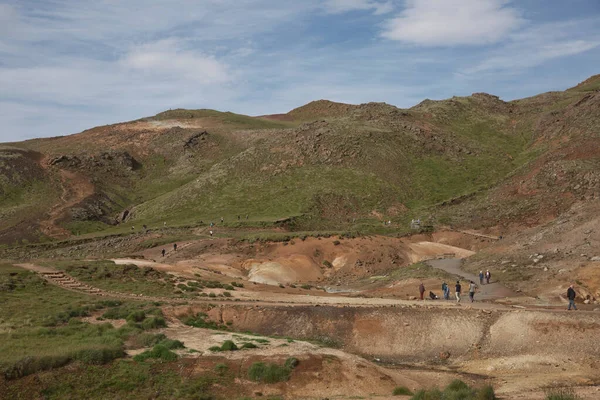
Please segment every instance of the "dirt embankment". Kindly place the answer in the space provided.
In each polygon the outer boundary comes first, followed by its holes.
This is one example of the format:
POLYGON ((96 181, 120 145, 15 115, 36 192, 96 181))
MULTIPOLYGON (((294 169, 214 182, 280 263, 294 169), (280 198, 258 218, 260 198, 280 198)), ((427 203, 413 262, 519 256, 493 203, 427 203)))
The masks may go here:
MULTIPOLYGON (((536 387, 552 384, 577 382, 581 384, 600 382, 600 341, 600 314, 589 312, 505 311, 501 310, 445 309, 408 306, 388 308, 304 307, 256 307, 223 305, 209 310, 208 315, 216 321, 229 324, 237 331, 250 331, 268 335, 316 340, 342 348, 347 352, 392 363, 453 367, 464 372, 474 373, 502 379, 509 383, 524 373, 536 377, 536 387)), ((174 314, 183 314, 193 311, 186 307, 173 309, 174 314)))

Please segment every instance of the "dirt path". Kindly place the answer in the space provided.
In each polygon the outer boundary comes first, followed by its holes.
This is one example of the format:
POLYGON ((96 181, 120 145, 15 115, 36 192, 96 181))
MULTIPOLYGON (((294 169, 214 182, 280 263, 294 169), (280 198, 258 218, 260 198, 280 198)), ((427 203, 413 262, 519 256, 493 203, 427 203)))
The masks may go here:
POLYGON ((458 232, 469 235, 477 237, 485 238, 495 240, 500 240, 500 238, 501 237, 484 234, 482 234, 477 232, 465 230, 456 230, 456 232, 458 232))
MULTIPOLYGON (((466 272, 461 269, 463 259, 449 258, 447 259, 442 259, 430 260, 425 263, 431 266, 462 278, 462 282, 461 283, 464 295, 465 293, 468 297, 468 282, 464 281, 474 281, 478 286, 478 290, 476 293, 475 299, 480 300, 494 300, 509 297, 516 297, 517 294, 499 283, 492 280, 490 284, 479 285, 479 277, 470 273, 466 272)), ((448 282, 452 294, 454 291, 454 282, 448 282)))
MULTIPOLYGON (((59 168, 60 182, 62 192, 60 201, 49 210, 47 219, 39 222, 42 233, 48 236, 57 239, 64 239, 72 235, 69 231, 59 226, 58 222, 70 208, 76 205, 95 192, 95 187, 86 177, 81 174, 59 168)), ((45 157, 39 162, 43 169, 49 170, 48 157, 45 157)))

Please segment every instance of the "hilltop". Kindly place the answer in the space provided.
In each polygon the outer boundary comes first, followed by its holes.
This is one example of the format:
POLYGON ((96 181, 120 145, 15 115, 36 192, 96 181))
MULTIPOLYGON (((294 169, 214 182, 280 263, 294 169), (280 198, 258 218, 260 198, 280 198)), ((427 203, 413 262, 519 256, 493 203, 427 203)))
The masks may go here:
POLYGON ((77 235, 124 232, 134 226, 202 225, 224 217, 227 223, 260 227, 284 221, 288 230, 382 231, 383 221, 391 220, 401 234, 413 217, 427 218, 434 226, 475 227, 499 232, 523 225, 531 226, 555 218, 575 202, 596 198, 598 191, 598 129, 600 114, 599 76, 595 76, 564 92, 553 92, 507 103, 492 95, 481 93, 438 101, 426 100, 408 110, 381 103, 354 105, 318 100, 282 115, 255 117, 211 110, 169 110, 141 120, 94 128, 69 136, 25 141, 0 148, 1 159, 19 161, 2 164, 2 189, 0 243, 47 241, 77 235), (53 226, 41 227, 40 220, 53 226))

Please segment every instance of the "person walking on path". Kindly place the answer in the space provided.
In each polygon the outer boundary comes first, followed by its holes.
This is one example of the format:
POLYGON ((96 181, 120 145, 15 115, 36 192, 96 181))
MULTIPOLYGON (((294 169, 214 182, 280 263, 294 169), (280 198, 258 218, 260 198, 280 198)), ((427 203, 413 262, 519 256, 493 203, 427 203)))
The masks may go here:
POLYGON ((570 285, 567 291, 567 297, 569 301, 568 310, 572 310, 571 309, 572 306, 574 310, 577 310, 577 308, 575 304, 576 293, 573 287, 573 285, 570 285))
POLYGON ((162 253, 162 257, 164 257, 166 252, 165 248, 164 250, 163 248, 161 252, 162 253))
POLYGON ((447 300, 449 299, 449 287, 445 281, 444 281, 442 285, 442 290, 444 299, 447 300))
POLYGON ((460 303, 461 299, 460 297, 461 293, 461 288, 460 281, 457 281, 455 287, 455 292, 457 303, 460 303))
POLYGON ((469 297, 471 302, 474 302, 474 297, 477 285, 472 281, 470 281, 469 290, 469 297))
POLYGON ((484 274, 482 270, 479 272, 479 276, 480 284, 483 285, 484 283, 484 274))
POLYGON ((424 300, 424 297, 425 289, 424 285, 421 281, 421 284, 419 286, 420 300, 424 300))
POLYGON ((177 251, 177 245, 175 242, 173 245, 174 251, 177 251))
POLYGON ((491 275, 490 271, 488 269, 485 274, 486 283, 488 284, 490 283, 491 275))

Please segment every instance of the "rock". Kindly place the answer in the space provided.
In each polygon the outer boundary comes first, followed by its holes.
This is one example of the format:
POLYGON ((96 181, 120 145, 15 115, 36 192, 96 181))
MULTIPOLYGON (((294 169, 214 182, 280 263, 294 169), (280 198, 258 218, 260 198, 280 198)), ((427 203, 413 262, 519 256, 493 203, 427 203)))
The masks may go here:
POLYGON ((586 299, 585 301, 584 299, 584 304, 590 304, 590 299, 586 299))
POLYGON ((414 296, 409 296, 408 299, 411 300, 416 300, 418 299, 414 296))
POLYGON ((600 256, 593 256, 595 257, 591 257, 590 260, 591 261, 600 261, 600 256))
POLYGON ((543 269, 546 273, 548 271, 548 267, 544 267, 543 269))
POLYGON ((439 353, 439 358, 443 360, 445 360, 449 358, 450 357, 450 353, 445 351, 443 351, 439 353))

